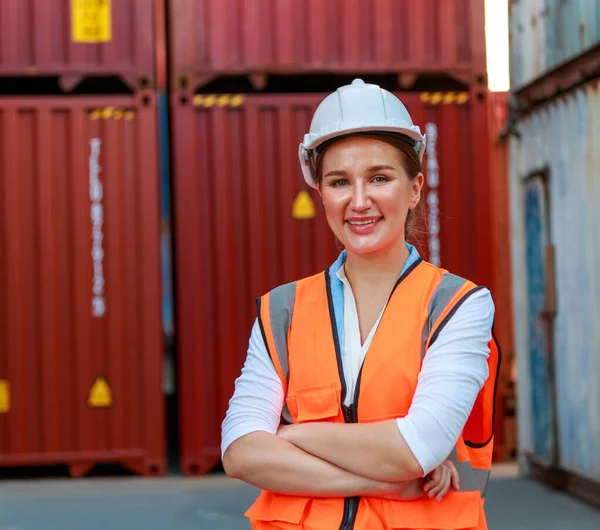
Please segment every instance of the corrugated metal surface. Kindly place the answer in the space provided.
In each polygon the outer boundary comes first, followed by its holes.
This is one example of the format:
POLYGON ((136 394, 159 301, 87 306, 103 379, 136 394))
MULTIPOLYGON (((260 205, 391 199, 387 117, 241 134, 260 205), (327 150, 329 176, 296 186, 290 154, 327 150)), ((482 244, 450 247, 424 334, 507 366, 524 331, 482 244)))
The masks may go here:
MULTIPOLYGON (((308 129, 311 115, 325 94, 296 95, 197 96, 194 103, 173 97, 173 166, 177 293, 177 321, 182 470, 186 474, 203 473, 219 462, 220 426, 245 356, 251 327, 256 314, 255 298, 279 284, 313 274, 329 266, 339 252, 326 221, 318 195, 304 184, 297 158, 298 143, 308 129), (308 190, 318 211, 315 219, 297 220, 291 217, 294 201, 300 190, 308 190)), ((428 175, 429 235, 423 242, 425 253, 438 254, 442 265, 493 288, 494 278, 490 231, 489 146, 487 101, 485 96, 453 95, 411 94, 401 96, 414 120, 429 131, 428 175)))
POLYGON ((170 5, 171 42, 174 85, 182 88, 182 78, 195 79, 208 75, 268 73, 335 72, 446 72, 464 76, 470 84, 476 82, 476 76, 483 76, 480 84, 485 85, 484 3, 480 0, 345 0, 310 0, 299 2, 288 0, 171 0, 170 5))
POLYGON ((510 10, 510 73, 512 86, 519 87, 525 85, 559 65, 576 57, 600 42, 600 0, 594 0, 518 0, 509 2, 510 10))
POLYGON ((159 218, 156 102, 149 99, 144 107, 130 97, 79 98, 0 98, 0 380, 10 384, 10 409, 0 409, 0 466, 68 464, 73 475, 82 475, 97 462, 119 462, 141 474, 165 473, 163 398, 161 385, 162 351, 160 280, 159 218), (102 377, 108 386, 94 384, 102 377))
POLYGON ((600 482, 600 333, 597 328, 600 317, 600 234, 599 230, 600 192, 598 157, 600 150, 600 88, 596 82, 560 98, 538 110, 518 124, 521 140, 513 138, 510 146, 511 168, 511 212, 513 220, 513 271, 517 351, 519 358, 519 393, 520 443, 522 452, 539 452, 532 425, 536 425, 538 411, 535 402, 539 380, 528 373, 534 354, 528 331, 532 325, 527 310, 528 277, 526 273, 529 262, 525 235, 526 219, 530 212, 525 201, 526 187, 521 179, 543 170, 548 174, 548 195, 549 239, 554 248, 556 267, 555 275, 557 303, 552 341, 554 345, 555 377, 548 382, 556 386, 558 422, 558 465, 566 470, 600 482))
MULTIPOLYGON (((2 0, 2 11, 0 15, 0 75, 20 76, 37 75, 79 76, 120 75, 141 88, 151 88, 155 86, 155 64, 157 52, 155 37, 155 19, 160 20, 160 9, 164 9, 163 0, 116 0, 108 1, 54 0, 2 0), (109 29, 108 41, 100 42, 74 42, 73 26, 77 13, 81 16, 88 14, 95 23, 99 39, 103 38, 109 29), (109 6, 107 11, 102 5, 109 6)), ((165 61, 160 61, 163 72, 165 61)), ((163 38, 158 41, 164 46, 163 38)))
POLYGON ((501 135, 506 126, 508 107, 508 94, 504 92, 491 92, 490 96, 490 160, 490 174, 492 225, 491 233, 495 276, 494 298, 496 313, 494 325, 496 337, 502 347, 502 361, 497 393, 494 456, 495 461, 504 461, 512 458, 516 443, 514 425, 514 385, 515 381, 513 315, 513 299, 511 285, 509 199, 508 162, 508 143, 501 135))

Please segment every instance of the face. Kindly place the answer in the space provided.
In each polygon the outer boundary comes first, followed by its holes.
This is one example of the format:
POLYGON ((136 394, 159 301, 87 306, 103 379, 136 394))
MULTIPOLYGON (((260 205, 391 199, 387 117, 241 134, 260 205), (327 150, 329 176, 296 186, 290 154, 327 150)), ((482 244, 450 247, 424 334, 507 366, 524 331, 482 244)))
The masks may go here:
POLYGON ((330 227, 349 253, 363 254, 380 253, 404 243, 404 230, 408 212, 417 206, 424 180, 422 173, 411 181, 403 166, 403 154, 395 147, 385 142, 367 137, 349 137, 332 144, 324 155, 320 191, 330 227))

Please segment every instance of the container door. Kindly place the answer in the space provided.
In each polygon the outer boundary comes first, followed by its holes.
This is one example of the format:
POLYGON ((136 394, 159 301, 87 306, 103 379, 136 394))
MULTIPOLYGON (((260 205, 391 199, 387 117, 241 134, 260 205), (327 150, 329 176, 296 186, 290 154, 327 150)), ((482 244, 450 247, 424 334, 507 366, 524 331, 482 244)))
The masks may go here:
POLYGON ((546 180, 543 175, 536 175, 526 181, 524 197, 525 217, 528 335, 533 425, 534 457, 543 465, 550 465, 556 461, 556 410, 554 400, 555 379, 553 375, 552 348, 552 320, 554 301, 553 290, 548 287, 553 284, 553 255, 549 235, 548 202, 546 180))

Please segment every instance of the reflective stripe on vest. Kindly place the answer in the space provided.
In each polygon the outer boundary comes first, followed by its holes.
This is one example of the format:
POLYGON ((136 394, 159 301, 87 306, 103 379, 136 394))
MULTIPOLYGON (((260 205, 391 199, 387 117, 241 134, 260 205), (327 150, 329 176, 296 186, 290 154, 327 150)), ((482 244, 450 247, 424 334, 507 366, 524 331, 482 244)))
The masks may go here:
POLYGON ((459 475, 460 485, 460 491, 479 491, 482 497, 484 497, 487 484, 488 483, 491 471, 488 469, 481 469, 473 468, 469 461, 459 461, 458 458, 456 447, 455 447, 448 458, 454 465, 459 475))
MULTIPOLYGON (((264 342, 280 378, 284 384, 284 391, 287 392, 287 384, 289 377, 288 354, 288 334, 295 301, 296 281, 277 287, 262 299, 257 299, 259 322, 264 342), (273 350, 277 354, 273 356, 273 350)), ((282 416, 286 423, 293 423, 287 405, 284 404, 282 416)))
POLYGON ((422 359, 424 358, 427 347, 428 340, 435 325, 450 302, 454 298, 458 292, 466 283, 465 279, 449 273, 445 273, 441 278, 430 301, 427 320, 422 332, 422 359))

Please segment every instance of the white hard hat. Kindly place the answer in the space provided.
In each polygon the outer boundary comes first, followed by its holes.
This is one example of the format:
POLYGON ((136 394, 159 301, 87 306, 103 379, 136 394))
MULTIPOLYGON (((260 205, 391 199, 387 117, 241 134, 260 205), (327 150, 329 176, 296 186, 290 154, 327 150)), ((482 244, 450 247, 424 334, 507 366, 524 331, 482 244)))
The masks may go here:
POLYGON ((316 110, 312 120, 309 133, 305 135, 303 141, 299 146, 299 158, 305 180, 313 189, 318 187, 315 172, 317 148, 329 140, 350 134, 362 132, 383 132, 397 134, 413 145, 421 162, 425 151, 426 137, 413 122, 406 108, 396 96, 374 84, 366 84, 360 79, 355 79, 350 85, 342 86, 323 100, 316 110))

